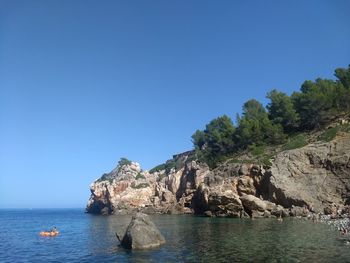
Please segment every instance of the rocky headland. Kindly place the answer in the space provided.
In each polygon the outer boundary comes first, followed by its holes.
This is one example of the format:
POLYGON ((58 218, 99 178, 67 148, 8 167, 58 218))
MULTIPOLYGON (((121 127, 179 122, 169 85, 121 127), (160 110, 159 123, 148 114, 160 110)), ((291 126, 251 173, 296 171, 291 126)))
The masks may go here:
POLYGON ((214 169, 210 169, 205 163, 201 163, 196 160, 192 151, 176 155, 164 164, 149 171, 143 171, 138 163, 126 161, 120 162, 118 166, 109 173, 104 175, 90 185, 91 195, 87 205, 86 212, 100 214, 128 214, 138 211, 149 214, 156 213, 179 214, 195 214, 220 217, 276 217, 299 216, 312 218, 318 220, 324 218, 334 219, 347 217, 350 211, 350 133, 342 132, 329 142, 315 141, 301 148, 290 150, 281 151, 271 158, 271 164, 267 166, 246 160, 240 161, 233 159, 227 161, 214 169))

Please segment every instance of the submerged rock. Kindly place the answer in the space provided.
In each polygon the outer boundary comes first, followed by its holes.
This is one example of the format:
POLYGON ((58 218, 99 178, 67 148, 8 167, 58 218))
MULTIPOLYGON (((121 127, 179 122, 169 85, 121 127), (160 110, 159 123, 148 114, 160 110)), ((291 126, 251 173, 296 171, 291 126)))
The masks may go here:
POLYGON ((155 225, 150 219, 148 215, 141 213, 137 213, 132 219, 125 231, 121 229, 116 234, 118 239, 123 247, 129 249, 145 249, 157 247, 165 243, 165 240, 163 236, 155 225))

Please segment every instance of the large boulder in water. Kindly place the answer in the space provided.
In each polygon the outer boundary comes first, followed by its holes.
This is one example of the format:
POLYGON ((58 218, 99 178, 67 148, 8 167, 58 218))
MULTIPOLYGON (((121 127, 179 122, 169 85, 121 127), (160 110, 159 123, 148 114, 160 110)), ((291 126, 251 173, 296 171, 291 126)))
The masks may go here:
POLYGON ((137 213, 132 219, 126 230, 124 233, 125 234, 117 233, 118 238, 124 248, 133 249, 144 249, 157 247, 165 243, 165 240, 163 236, 152 221, 150 219, 148 215, 141 213, 137 213))

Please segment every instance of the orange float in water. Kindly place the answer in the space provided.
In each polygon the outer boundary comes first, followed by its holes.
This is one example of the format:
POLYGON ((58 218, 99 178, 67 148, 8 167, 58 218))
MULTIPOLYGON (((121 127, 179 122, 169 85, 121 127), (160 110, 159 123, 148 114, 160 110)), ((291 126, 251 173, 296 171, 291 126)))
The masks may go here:
POLYGON ((38 234, 41 236, 56 236, 60 233, 57 231, 43 231, 38 234))

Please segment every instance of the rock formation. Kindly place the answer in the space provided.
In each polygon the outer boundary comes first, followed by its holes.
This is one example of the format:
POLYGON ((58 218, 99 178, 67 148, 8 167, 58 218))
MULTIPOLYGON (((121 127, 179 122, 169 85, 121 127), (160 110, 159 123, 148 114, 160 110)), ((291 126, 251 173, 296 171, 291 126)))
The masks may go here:
POLYGON ((94 213, 129 213, 135 211, 142 211, 146 213, 187 213, 204 214, 208 216, 251 217, 299 215, 306 215, 310 212, 330 212, 333 206, 340 210, 350 203, 350 133, 342 133, 330 142, 316 142, 299 149, 284 151, 277 154, 272 161, 272 165, 267 169, 261 165, 250 163, 227 162, 212 170, 205 164, 199 163, 193 159, 193 152, 176 155, 160 169, 151 171, 142 171, 139 164, 133 162, 116 168, 90 185, 91 196, 87 206, 87 212, 94 213))
POLYGON ((326 143, 317 142, 299 149, 282 152, 276 156, 270 171, 266 174, 268 185, 266 185, 264 197, 285 207, 298 206, 305 206, 317 212, 322 212, 325 207, 333 203, 340 205, 349 204, 350 199, 350 141, 349 134, 345 133, 339 136, 333 141, 326 143))
POLYGON ((108 174, 104 174, 101 178, 95 181, 90 187, 92 194, 88 202, 87 209, 88 212, 95 213, 109 214, 118 210, 126 209, 127 210, 134 207, 144 207, 151 204, 150 197, 154 195, 155 190, 149 186, 152 179, 149 175, 142 172, 139 164, 135 162, 130 162, 132 163, 118 166, 108 174), (145 174, 150 178, 146 179, 145 174))
POLYGON ((123 234, 117 232, 117 237, 123 247, 130 249, 144 249, 157 247, 165 243, 165 240, 163 236, 154 224, 150 219, 148 215, 141 213, 137 213, 132 219, 130 223, 123 234))

